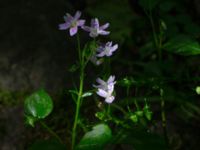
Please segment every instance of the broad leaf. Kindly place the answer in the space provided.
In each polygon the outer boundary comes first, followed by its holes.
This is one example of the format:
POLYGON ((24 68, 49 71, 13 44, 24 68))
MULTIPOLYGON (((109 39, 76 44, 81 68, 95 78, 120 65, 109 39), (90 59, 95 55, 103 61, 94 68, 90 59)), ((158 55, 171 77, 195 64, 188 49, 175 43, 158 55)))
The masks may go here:
POLYGON ((40 90, 35 93, 34 93, 25 100, 24 109, 25 107, 25 113, 26 115, 34 117, 40 119, 44 118, 50 114, 53 108, 53 104, 52 100, 48 94, 43 90, 40 90))
POLYGON ((86 133, 81 140, 76 149, 77 150, 103 150, 106 144, 111 140, 112 136, 111 130, 107 125, 103 124, 99 124, 99 125, 94 126, 92 130, 92 131, 86 133))
POLYGON ((200 46, 198 42, 194 40, 187 36, 183 35, 178 35, 180 36, 175 37, 170 40, 165 44, 164 45, 164 49, 167 51, 181 55, 189 56, 190 55, 196 55, 200 54, 200 46))
POLYGON ((29 147, 28 150, 66 150, 67 148, 62 144, 57 141, 57 140, 52 139, 50 140, 41 140, 36 142, 29 147))

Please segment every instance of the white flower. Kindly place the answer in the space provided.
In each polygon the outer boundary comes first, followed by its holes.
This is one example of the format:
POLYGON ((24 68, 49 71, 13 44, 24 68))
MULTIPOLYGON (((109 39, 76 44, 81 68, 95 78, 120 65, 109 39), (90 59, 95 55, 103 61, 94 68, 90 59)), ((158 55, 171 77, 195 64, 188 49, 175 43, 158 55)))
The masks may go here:
POLYGON ((116 51, 118 47, 118 44, 116 44, 112 46, 112 42, 107 42, 104 46, 100 46, 97 50, 97 52, 98 52, 100 53, 95 56, 100 57, 107 56, 108 57, 112 55, 114 51, 116 51))
POLYGON ((92 19, 91 22, 91 27, 87 26, 82 26, 82 29, 88 32, 89 32, 89 36, 94 38, 98 36, 99 35, 107 35, 111 32, 107 31, 104 30, 109 27, 109 23, 107 23, 101 26, 99 25, 99 21, 96 17, 95 19, 92 19))
POLYGON ((104 98, 105 98, 105 102, 110 103, 112 103, 115 98, 113 95, 114 87, 114 86, 116 82, 117 81, 113 81, 115 80, 115 76, 110 76, 108 80, 106 81, 103 80, 99 78, 97 78, 96 82, 100 84, 98 85, 94 85, 94 87, 98 88, 97 93, 98 95, 104 98))

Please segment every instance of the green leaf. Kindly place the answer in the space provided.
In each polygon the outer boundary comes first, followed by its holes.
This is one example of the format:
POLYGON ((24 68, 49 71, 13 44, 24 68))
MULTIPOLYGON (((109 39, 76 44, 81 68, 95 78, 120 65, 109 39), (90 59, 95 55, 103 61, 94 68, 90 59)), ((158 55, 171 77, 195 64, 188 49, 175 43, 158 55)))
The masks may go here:
POLYGON ((92 130, 92 131, 87 132, 83 137, 77 147, 76 150, 100 150, 104 149, 105 145, 110 141, 112 137, 112 133, 110 128, 105 124, 101 124, 94 126, 92 130))
POLYGON ((34 124, 37 120, 37 118, 31 116, 27 116, 26 114, 25 119, 26 119, 25 122, 27 124, 33 127, 34 127, 34 124))
POLYGON ((65 150, 67 149, 64 145, 60 143, 56 140, 52 139, 48 140, 39 140, 37 141, 28 148, 28 150, 65 150))
POLYGON ((142 117, 143 115, 143 111, 138 110, 138 111, 135 112, 135 113, 138 117, 142 117))
POLYGON ((159 2, 161 0, 140 0, 139 3, 144 9, 150 10, 154 9, 159 2))
POLYGON ((138 121, 138 119, 137 115, 133 114, 130 116, 130 119, 135 123, 139 122, 138 121))
POLYGON ((49 115, 51 112, 53 108, 53 104, 52 100, 48 94, 43 90, 40 90, 34 93, 30 96, 27 98, 26 98, 24 106, 25 110, 25 114, 29 116, 36 117, 34 118, 42 119, 49 115))
POLYGON ((196 88, 196 92, 199 96, 200 94, 200 86, 197 86, 196 88))
POLYGON ((83 92, 82 98, 91 96, 93 93, 91 92, 85 92, 84 94, 83 92))
POLYGON ((153 115, 152 111, 149 110, 149 107, 146 102, 144 103, 146 103, 143 109, 144 114, 146 118, 150 121, 152 118, 152 113, 153 115))
POLYGON ((91 56, 95 54, 97 46, 97 43, 94 41, 90 41, 92 42, 87 42, 84 46, 83 53, 83 57, 87 60, 91 58, 91 56))
POLYGON ((187 56, 192 55, 196 55, 200 54, 200 46, 198 42, 187 36, 183 35, 178 35, 180 36, 177 36, 168 41, 165 45, 164 43, 164 49, 169 52, 175 53, 181 55, 187 56))

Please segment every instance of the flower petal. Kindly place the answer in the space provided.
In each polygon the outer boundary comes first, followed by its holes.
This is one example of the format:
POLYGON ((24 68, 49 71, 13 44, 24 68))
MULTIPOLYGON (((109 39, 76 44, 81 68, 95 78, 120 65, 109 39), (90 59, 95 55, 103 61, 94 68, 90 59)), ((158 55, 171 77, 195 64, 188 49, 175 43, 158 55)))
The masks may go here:
POLYGON ((113 83, 115 79, 115 76, 110 76, 108 80, 107 81, 108 84, 113 83))
POLYGON ((116 44, 109 50, 112 52, 116 51, 118 48, 118 44, 116 44))
POLYGON ((101 30, 104 30, 109 27, 109 25, 111 24, 107 23, 101 26, 100 27, 101 30))
POLYGON ((91 31, 91 28, 87 26, 82 26, 81 28, 86 31, 89 32, 91 31))
POLYGON ((62 23, 64 24, 59 24, 59 30, 65 30, 69 28, 70 26, 70 24, 68 23, 62 23))
POLYGON ((113 92, 114 90, 114 84, 109 84, 107 87, 107 91, 110 96, 113 92))
POLYGON ((106 83, 106 82, 99 78, 98 79, 97 77, 96 82, 102 85, 105 85, 106 83))
POLYGON ((101 52, 105 49, 104 48, 103 46, 99 46, 96 50, 97 52, 101 52))
POLYGON ((72 36, 76 34, 78 30, 77 26, 76 26, 72 28, 70 28, 70 36, 72 36))
POLYGON ((112 42, 108 42, 107 41, 106 46, 111 47, 112 46, 112 42))
POLYGON ((105 102, 109 103, 109 104, 113 102, 115 98, 114 96, 110 96, 106 98, 105 101, 105 102))
POLYGON ((105 51, 103 51, 95 56, 99 57, 102 57, 106 55, 105 51))
POLYGON ((100 30, 99 33, 101 35, 107 35, 111 33, 108 31, 100 30))
POLYGON ((74 17, 75 20, 78 20, 80 18, 81 14, 81 12, 79 11, 77 11, 74 17))
POLYGON ((82 26, 81 27, 85 24, 85 20, 78 20, 77 24, 78 22, 78 26, 82 26))
POLYGON ((98 29, 99 27, 99 22, 97 18, 93 19, 91 21, 91 27, 94 28, 98 29))
POLYGON ((106 98, 108 94, 107 93, 107 92, 101 89, 97 89, 99 90, 96 92, 99 96, 106 98))
POLYGON ((64 18, 65 22, 70 22, 74 19, 73 18, 69 13, 66 13, 66 17, 65 15, 64 18))

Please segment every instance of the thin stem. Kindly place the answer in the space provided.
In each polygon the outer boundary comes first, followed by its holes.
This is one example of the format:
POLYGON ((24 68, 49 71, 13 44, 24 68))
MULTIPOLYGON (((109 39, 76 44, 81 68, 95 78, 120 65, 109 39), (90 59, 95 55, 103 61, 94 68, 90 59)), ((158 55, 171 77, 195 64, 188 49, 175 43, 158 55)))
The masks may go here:
POLYGON ((169 146, 169 141, 167 133, 166 122, 165 106, 165 101, 163 97, 161 95, 161 114, 162 124, 163 132, 166 143, 167 146, 169 146))
POLYGON ((137 100, 138 99, 134 98, 134 103, 136 107, 137 111, 141 109, 140 108, 137 102, 137 100))
MULTIPOLYGON (((139 105, 138 104, 137 100, 138 99, 134 98, 134 103, 138 112, 140 109, 139 105)), ((136 86, 135 91, 135 97, 137 96, 138 88, 136 86)))
POLYGON ((40 123, 43 127, 44 128, 52 135, 61 143, 63 143, 60 137, 49 127, 42 121, 40 121, 40 123))
MULTIPOLYGON (((131 112, 131 110, 129 104, 129 100, 127 98, 126 102, 128 111, 131 112)), ((127 86, 126 91, 126 95, 128 98, 129 94, 130 86, 127 86)))
POLYGON ((78 46, 78 50, 80 65, 80 82, 78 95, 77 100, 76 107, 75 118, 72 130, 72 150, 74 150, 74 148, 76 141, 76 133, 77 127, 79 116, 80 109, 81 105, 82 96, 83 92, 84 78, 84 60, 82 52, 81 54, 80 43, 79 36, 77 35, 78 46))
POLYGON ((75 142, 76 138, 76 132, 78 121, 81 103, 83 88, 83 75, 81 75, 80 83, 79 92, 77 100, 76 108, 75 117, 74 123, 72 131, 72 150, 74 149, 75 142))
POLYGON ((110 112, 111 112, 110 104, 108 104, 107 107, 106 114, 109 119, 111 118, 110 112))
POLYGON ((150 10, 149 15, 145 10, 147 17, 148 15, 148 17, 150 21, 153 33, 153 35, 155 46, 157 50, 158 54, 158 58, 160 62, 162 58, 161 44, 162 45, 161 41, 162 41, 160 37, 160 40, 156 33, 154 21, 152 16, 152 12, 150 10))
MULTIPOLYGON (((153 32, 153 34, 155 46, 158 52, 158 59, 160 63, 162 60, 162 37, 161 33, 160 36, 157 36, 155 29, 155 26, 152 15, 152 12, 150 11, 149 15, 146 11, 147 16, 149 17, 153 32)), ((167 136, 166 120, 165 105, 165 100, 163 98, 163 92, 162 88, 160 92, 161 100, 161 105, 160 103, 161 109, 161 114, 162 124, 163 132, 167 146, 169 145, 168 134, 167 136)))
POLYGON ((152 13, 150 13, 149 17, 152 28, 153 32, 154 41, 156 46, 158 45, 158 41, 156 33, 155 26, 152 15, 152 13))

